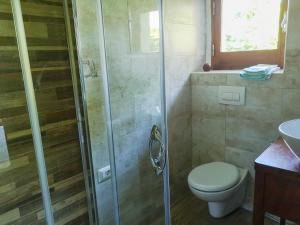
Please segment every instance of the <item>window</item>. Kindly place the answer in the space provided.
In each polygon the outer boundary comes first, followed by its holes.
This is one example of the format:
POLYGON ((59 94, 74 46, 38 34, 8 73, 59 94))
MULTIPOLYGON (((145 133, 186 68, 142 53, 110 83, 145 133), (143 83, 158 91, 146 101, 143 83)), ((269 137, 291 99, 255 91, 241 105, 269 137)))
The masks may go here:
POLYGON ((158 10, 143 10, 139 11, 139 10, 130 9, 129 14, 129 27, 130 43, 131 53, 155 53, 159 52, 160 37, 159 22, 159 14, 158 10))
POLYGON ((284 63, 285 39, 286 15, 288 0, 214 0, 212 8, 212 17, 213 21, 212 34, 213 51, 212 56, 212 65, 213 69, 239 69, 258 64, 276 64, 282 67, 284 63))

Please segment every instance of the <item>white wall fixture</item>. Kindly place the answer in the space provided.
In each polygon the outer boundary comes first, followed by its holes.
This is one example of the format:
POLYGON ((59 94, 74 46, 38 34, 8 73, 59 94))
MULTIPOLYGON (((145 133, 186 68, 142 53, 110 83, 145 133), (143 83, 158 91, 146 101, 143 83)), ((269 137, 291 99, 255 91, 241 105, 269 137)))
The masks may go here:
POLYGON ((5 168, 9 166, 10 166, 10 162, 9 157, 7 145, 5 132, 4 127, 5 126, 0 126, 0 169, 5 168))
POLYGON ((83 72, 85 78, 94 78, 98 77, 97 68, 96 70, 95 62, 92 60, 82 60, 83 72))
POLYGON ((233 105, 244 105, 245 103, 245 87, 231 86, 219 86, 218 98, 220 104, 233 105))
POLYGON ((98 175, 97 173, 98 179, 98 183, 101 183, 109 179, 110 177, 111 179, 111 169, 109 164, 108 166, 106 166, 98 170, 98 175))

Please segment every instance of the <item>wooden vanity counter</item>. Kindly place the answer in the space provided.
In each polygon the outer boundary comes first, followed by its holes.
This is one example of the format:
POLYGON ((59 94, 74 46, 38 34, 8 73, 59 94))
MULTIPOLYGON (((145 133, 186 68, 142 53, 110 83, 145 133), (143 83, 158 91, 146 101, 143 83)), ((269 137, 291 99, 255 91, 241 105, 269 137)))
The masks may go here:
POLYGON ((285 143, 282 138, 278 138, 277 141, 270 145, 255 161, 255 189, 254 206, 253 225, 264 225, 264 217, 266 212, 273 214, 281 218, 280 224, 285 224, 285 220, 290 220, 299 224, 300 224, 300 160, 296 157, 285 143))

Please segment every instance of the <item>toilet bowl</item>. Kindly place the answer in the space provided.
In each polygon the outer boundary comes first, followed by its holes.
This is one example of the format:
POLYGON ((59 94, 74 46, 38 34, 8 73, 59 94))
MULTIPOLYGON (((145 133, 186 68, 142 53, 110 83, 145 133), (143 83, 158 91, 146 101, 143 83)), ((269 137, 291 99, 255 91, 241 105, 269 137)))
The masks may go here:
POLYGON ((238 168, 233 165, 227 163, 221 162, 214 162, 199 166, 193 169, 190 173, 188 177, 188 181, 189 187, 193 194, 200 199, 208 202, 209 210, 210 215, 216 218, 220 218, 225 216, 229 214, 242 205, 244 201, 246 194, 247 181, 248 169, 238 168))

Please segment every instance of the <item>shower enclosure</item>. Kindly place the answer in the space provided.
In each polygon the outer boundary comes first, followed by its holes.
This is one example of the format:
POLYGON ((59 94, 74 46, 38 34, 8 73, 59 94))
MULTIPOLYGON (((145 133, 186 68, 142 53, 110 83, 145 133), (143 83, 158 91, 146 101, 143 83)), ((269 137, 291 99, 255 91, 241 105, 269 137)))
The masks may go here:
POLYGON ((0 224, 6 225, 15 224, 73 224, 169 224, 169 196, 168 153, 166 121, 162 10, 162 2, 154 0, 101 1, 57 0, 38 1, 34 0, 0 0, 0 139, 0 224), (90 29, 81 26, 89 20, 90 29), (87 12, 94 10, 95 19, 87 12))

